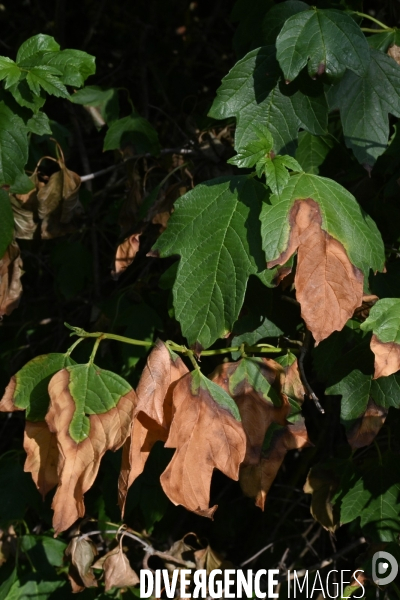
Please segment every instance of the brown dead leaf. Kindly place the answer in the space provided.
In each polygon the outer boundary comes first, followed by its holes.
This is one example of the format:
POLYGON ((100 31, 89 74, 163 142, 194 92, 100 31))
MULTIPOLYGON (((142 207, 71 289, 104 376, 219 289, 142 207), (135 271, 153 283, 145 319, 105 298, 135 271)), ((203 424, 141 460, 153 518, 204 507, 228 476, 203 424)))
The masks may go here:
POLYGON ((46 421, 37 422, 25 421, 24 446, 27 456, 24 467, 24 471, 31 473, 33 481, 41 494, 43 499, 48 492, 58 484, 57 464, 59 456, 56 435, 50 431, 46 421))
POLYGON ((76 408, 68 387, 69 381, 69 370, 63 369, 53 376, 49 383, 50 405, 46 418, 50 431, 56 434, 60 456, 58 465, 59 483, 52 505, 54 511, 53 524, 56 535, 71 526, 78 518, 84 516, 84 493, 92 486, 98 471, 101 459, 107 450, 116 450, 123 445, 127 437, 131 423, 133 408, 136 403, 136 395, 133 390, 120 398, 117 406, 104 414, 89 414, 90 426, 90 432, 88 437, 78 444, 69 436, 69 427, 76 408))
POLYGON ((135 410, 135 414, 142 412, 152 419, 161 426, 165 428, 169 428, 171 420, 171 413, 165 411, 165 407, 172 404, 173 387, 170 386, 183 376, 188 373, 188 369, 180 357, 176 355, 172 355, 166 346, 161 340, 157 340, 155 346, 149 355, 147 359, 146 365, 143 371, 136 391, 138 399, 138 403, 135 410))
POLYGON ((197 550, 194 552, 194 556, 197 569, 205 569, 208 577, 212 570, 219 569, 223 570, 231 568, 234 566, 232 562, 225 559, 216 552, 208 545, 205 549, 197 550))
POLYGON ((81 183, 79 175, 67 169, 63 161, 60 158, 59 162, 60 170, 52 174, 47 183, 37 192, 39 218, 42 219, 41 232, 43 239, 51 239, 72 231, 73 231, 72 221, 83 213, 83 209, 79 199, 79 191, 81 183))
POLYGON ((209 507, 211 478, 215 467, 232 479, 237 480, 240 465, 244 460, 246 448, 246 437, 242 426, 228 411, 215 402, 208 390, 201 386, 194 392, 192 386, 192 373, 188 373, 177 382, 173 394, 173 420, 165 447, 176 448, 173 458, 159 480, 165 493, 175 505, 179 504, 198 514, 212 518, 217 506, 209 507))
POLYGON ((331 501, 337 490, 340 482, 334 470, 324 465, 316 464, 310 471, 303 489, 305 493, 312 494, 310 511, 315 520, 319 522, 325 529, 333 533, 340 526, 340 511, 338 506, 333 506, 331 501))
POLYGON ((9 383, 6 388, 3 396, 0 402, 0 412, 12 412, 16 411, 23 410, 15 406, 13 399, 16 386, 16 377, 12 376, 9 383))
POLYGON ((374 364, 375 370, 374 375, 374 379, 385 376, 388 376, 400 370, 400 345, 394 342, 388 342, 384 343, 379 340, 377 336, 373 333, 370 344, 371 349, 375 356, 374 364))
POLYGON ((277 406, 267 400, 257 391, 253 387, 247 379, 243 379, 232 391, 230 381, 242 362, 224 363, 218 366, 209 378, 222 387, 235 401, 239 409, 243 427, 246 435, 246 456, 243 465, 255 465, 259 464, 264 437, 272 422, 285 425, 289 407, 279 395, 281 384, 281 379, 284 374, 282 367, 273 360, 263 358, 259 368, 259 378, 264 377, 271 386, 276 386, 271 391, 280 401, 281 405, 277 406))
POLYGON ((301 314, 313 336, 317 344, 336 330, 341 330, 357 308, 362 304, 364 278, 362 272, 351 263, 342 244, 320 228, 322 221, 319 205, 311 198, 304 200, 297 200, 291 209, 289 220, 291 229, 288 247, 277 259, 268 263, 268 267, 285 264, 290 257, 297 251, 297 264, 295 277, 296 297, 301 306, 301 314))
POLYGON ((124 444, 121 470, 118 484, 119 496, 119 505, 123 514, 128 490, 137 477, 142 473, 146 462, 152 448, 157 441, 166 441, 172 418, 172 395, 176 382, 189 371, 179 356, 174 357, 161 340, 157 340, 154 348, 148 356, 146 365, 143 371, 136 391, 137 397, 137 403, 134 413, 134 419, 131 426, 130 436, 124 444))
POLYGON ((179 561, 180 565, 170 560, 165 559, 165 566, 170 573, 178 569, 179 570, 183 568, 192 569, 196 568, 195 553, 195 548, 191 545, 187 543, 187 538, 194 537, 194 534, 188 533, 181 539, 174 542, 168 551, 168 556, 173 557, 179 561), (187 563, 184 565, 181 563, 187 563))
POLYGON ((15 531, 12 525, 6 530, 0 529, 0 567, 7 562, 10 556, 15 556, 17 549, 18 543, 18 539, 15 531))
POLYGON ((372 398, 370 398, 365 412, 356 422, 346 434, 348 442, 353 450, 369 445, 374 440, 384 423, 389 409, 376 405, 372 398))
POLYGON ((258 465, 249 465, 241 467, 240 476, 240 483, 243 493, 250 497, 254 497, 256 506, 264 510, 267 495, 288 451, 296 449, 300 449, 311 445, 303 419, 294 423, 290 423, 283 427, 272 425, 273 431, 268 450, 258 465))
POLYGON ((97 552, 95 545, 90 539, 82 538, 73 538, 65 550, 65 555, 70 563, 68 575, 72 588, 73 594, 82 591, 87 588, 99 586, 92 570, 92 565, 97 552))
POLYGON ((395 44, 391 46, 390 46, 387 52, 388 55, 393 58, 396 62, 396 63, 400 65, 400 46, 399 46, 395 44))
POLYGON ((21 276, 23 275, 22 268, 23 264, 20 255, 20 250, 17 243, 14 240, 8 247, 5 254, 0 260, 0 317, 4 315, 10 315, 13 310, 18 306, 22 292, 21 276))
POLYGON ((160 229, 160 233, 162 233, 167 227, 168 222, 171 215, 172 214, 168 211, 165 211, 158 213, 153 217, 152 222, 154 224, 158 224, 161 226, 160 229))
POLYGON ((129 436, 124 444, 123 449, 122 461, 118 484, 118 501, 123 517, 127 494, 130 487, 136 479, 143 471, 148 457, 152 448, 157 441, 166 441, 168 436, 167 430, 160 426, 146 415, 141 412, 133 421, 129 436))
POLYGON ((108 552, 104 559, 102 566, 104 571, 105 589, 106 593, 114 587, 121 588, 134 586, 139 583, 139 578, 135 571, 131 567, 129 562, 121 547, 119 546, 108 552))
POLYGON ((140 242, 139 238, 140 238, 141 233, 137 233, 130 236, 121 244, 118 247, 116 252, 114 269, 111 273, 112 277, 116 280, 132 263, 139 249, 140 242))

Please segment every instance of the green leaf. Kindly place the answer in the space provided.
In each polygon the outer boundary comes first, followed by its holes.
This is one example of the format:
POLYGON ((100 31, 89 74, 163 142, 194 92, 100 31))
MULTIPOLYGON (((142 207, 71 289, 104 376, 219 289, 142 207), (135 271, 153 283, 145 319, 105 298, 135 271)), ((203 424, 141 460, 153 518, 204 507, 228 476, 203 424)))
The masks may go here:
POLYGON ((192 393, 196 395, 199 388, 206 390, 217 404, 229 411, 232 416, 238 421, 241 421, 241 417, 237 405, 227 392, 217 384, 210 380, 197 369, 191 373, 192 382, 191 387, 192 393))
POLYGON ((279 155, 274 158, 267 158, 265 161, 265 172, 267 180, 267 184, 273 193, 279 195, 283 190, 289 180, 289 173, 287 168, 297 171, 302 171, 301 167, 294 158, 286 155, 282 156, 279 155))
POLYGON ((29 131, 38 135, 51 135, 52 132, 49 119, 46 114, 42 112, 38 112, 31 117, 27 122, 26 125, 29 131))
POLYGON ((95 62, 95 57, 80 50, 68 49, 57 52, 45 52, 40 58, 39 64, 42 66, 48 66, 57 69, 60 73, 60 80, 66 85, 78 87, 82 87, 86 79, 95 73, 96 69, 95 62))
MULTIPOLYGON (((261 325, 252 331, 244 333, 243 334, 234 336, 232 340, 232 346, 239 346, 244 343, 251 346, 257 343, 261 340, 267 338, 277 337, 282 335, 283 331, 274 323, 265 317, 261 325)), ((235 360, 240 357, 240 352, 232 353, 232 358, 235 360)))
POLYGON ((49 94, 58 97, 69 98, 69 94, 63 83, 59 79, 57 76, 60 73, 52 67, 46 66, 38 66, 32 68, 27 75, 27 82, 32 92, 39 97, 40 93, 40 88, 42 88, 49 94))
POLYGON ((394 298, 385 298, 377 301, 371 309, 368 318, 361 325, 361 329, 364 331, 373 331, 381 343, 394 342, 400 345, 400 299, 394 298))
POLYGON ((348 523, 361 516, 360 525, 373 542, 384 541, 397 541, 397 535, 400 525, 400 513, 398 501, 400 490, 400 467, 397 455, 388 454, 383 457, 383 465, 376 462, 366 465, 361 476, 343 497, 341 504, 341 523, 348 523))
POLYGON ((0 190, 0 258, 2 258, 9 245, 13 240, 14 226, 14 219, 9 196, 5 190, 0 190))
POLYGON ((330 109, 338 108, 340 112, 346 146, 352 149, 358 161, 363 164, 373 166, 376 160, 385 150, 388 144, 389 132, 389 124, 388 113, 400 117, 400 66, 390 57, 379 51, 372 49, 370 51, 371 57, 368 68, 363 76, 359 76, 349 70, 339 84, 332 87, 328 94, 330 109))
POLYGON ((241 168, 252 167, 273 149, 273 139, 271 134, 267 127, 262 125, 252 124, 249 128, 249 138, 246 144, 242 146, 238 154, 227 161, 230 164, 234 164, 241 168))
POLYGON ((59 592, 56 591, 65 586, 65 582, 62 580, 50 581, 42 580, 40 574, 30 574, 29 579, 26 577, 19 579, 13 584, 7 597, 7 600, 32 600, 33 597, 36 600, 50 600, 51 597, 57 597, 59 592))
POLYGON ((90 422, 87 415, 94 414, 103 414, 116 407, 121 397, 129 393, 132 389, 130 385, 120 376, 110 371, 104 370, 92 364, 87 364, 83 365, 75 365, 66 367, 70 376, 68 388, 75 403, 76 407, 75 411, 69 426, 69 432, 73 440, 78 443, 82 442, 89 435, 90 427, 90 422))
POLYGON ((183 334, 191 345, 197 341, 205 348, 231 331, 242 305, 249 275, 264 271, 265 265, 261 250, 258 216, 261 201, 267 194, 265 186, 247 177, 217 179, 200 184, 175 202, 175 210, 171 217, 166 230, 160 237, 154 247, 164 257, 177 254, 181 256, 176 279, 173 289, 175 316, 181 324, 183 334))
POLYGON ((322 164, 333 146, 333 142, 331 138, 327 136, 315 136, 303 130, 299 135, 299 144, 296 153, 296 158, 305 172, 317 175, 319 174, 319 168, 322 164))
POLYGON ((276 41, 277 53, 277 58, 287 81, 292 81, 307 64, 309 76, 313 77, 324 73, 331 78, 339 78, 344 75, 346 68, 351 70, 361 76, 366 72, 369 61, 369 47, 365 37, 357 23, 348 15, 342 11, 312 8, 292 16, 286 21, 276 41))
POLYGON ((366 375, 358 370, 353 370, 337 384, 327 388, 326 395, 342 395, 340 420, 347 430, 350 430, 356 420, 362 416, 366 411, 371 391, 371 386, 372 380, 371 375, 366 375))
POLYGON ((326 134, 327 122, 327 105, 322 85, 317 81, 312 81, 307 77, 301 77, 287 87, 281 80, 281 72, 275 56, 276 52, 272 45, 252 51, 236 64, 223 80, 208 116, 218 119, 225 119, 229 117, 236 117, 235 149, 239 154, 254 138, 254 123, 267 128, 274 138, 274 154, 294 153, 299 128, 303 128, 316 135, 326 134))
POLYGON ((5 185, 12 185, 17 178, 23 174, 23 170, 28 159, 28 142, 25 124, 21 118, 15 114, 1 100, 0 105, 0 186, 5 185))
POLYGON ((51 566, 59 567, 63 566, 64 554, 67 544, 61 540, 42 535, 25 535, 19 538, 20 546, 21 550, 28 555, 31 563, 36 569, 42 573, 48 569, 45 569, 46 563, 51 566))
POLYGON ((29 59, 33 56, 38 53, 47 51, 56 52, 60 50, 59 44, 55 41, 53 37, 46 35, 42 34, 38 34, 30 38, 23 43, 20 47, 17 54, 16 62, 19 64, 29 59))
POLYGON ((47 412, 50 400, 48 392, 48 385, 50 380, 55 373, 69 365, 76 364, 71 358, 59 353, 51 353, 53 354, 42 355, 35 358, 30 361, 20 370, 15 375, 16 384, 13 396, 14 405, 21 410, 26 410, 26 418, 31 421, 43 421, 47 412))
POLYGON ((12 60, 7 57, 0 56, 0 80, 5 80, 5 89, 7 89, 18 81, 21 75, 21 71, 17 64, 12 60))
POLYGON ((288 246, 290 227, 288 216, 290 210, 296 200, 310 198, 319 203, 322 219, 322 228, 334 238, 342 243, 352 264, 361 269, 367 277, 370 269, 382 271, 384 266, 384 250, 382 238, 373 220, 363 212, 355 198, 344 188, 332 180, 313 175, 303 173, 291 177, 289 182, 279 197, 273 194, 270 199, 270 204, 264 203, 261 214, 263 246, 266 254, 267 262, 276 259, 288 246))
POLYGON ((26 79, 26 78, 21 80, 17 83, 11 86, 9 90, 13 96, 15 100, 20 106, 30 108, 34 113, 38 112, 40 108, 44 105, 46 100, 45 95, 43 91, 41 91, 40 96, 34 94, 31 90, 26 79))
POLYGON ((99 109, 102 116, 106 123, 110 123, 118 119, 119 113, 118 91, 114 88, 104 90, 97 86, 87 86, 78 91, 70 97, 71 102, 82 105, 95 107, 99 109))
POLYGON ((105 137, 103 151, 119 149, 131 144, 135 147, 136 152, 141 153, 149 153, 153 155, 158 155, 160 151, 160 146, 157 133, 150 123, 145 119, 134 113, 131 115, 113 122, 110 126, 105 137))
POLYGON ((38 497, 36 488, 29 474, 25 472, 17 457, 13 453, 13 456, 2 456, 0 462, 0 503, 1 507, 0 516, 0 527, 4 530, 4 526, 8 523, 22 520, 28 507, 34 509, 38 497))
POLYGON ((297 0, 288 0, 272 7, 265 16, 263 23, 264 43, 267 44, 275 44, 276 39, 282 28, 285 22, 288 18, 305 10, 309 10, 310 6, 304 2, 297 0))
POLYGON ((400 41, 400 33, 398 29, 390 30, 368 36, 367 40, 369 45, 373 48, 381 51, 386 53, 389 47, 394 44, 399 45, 400 41))

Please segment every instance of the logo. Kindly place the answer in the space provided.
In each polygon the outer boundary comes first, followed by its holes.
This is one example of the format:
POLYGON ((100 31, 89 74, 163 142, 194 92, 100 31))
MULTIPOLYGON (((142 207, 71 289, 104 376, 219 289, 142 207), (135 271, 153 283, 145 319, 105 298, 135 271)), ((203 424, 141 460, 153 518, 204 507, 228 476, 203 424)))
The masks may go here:
POLYGON ((372 576, 374 583, 380 586, 382 585, 386 585, 394 581, 398 573, 398 564, 396 560, 390 553, 384 551, 380 551, 373 554, 372 565, 372 576))

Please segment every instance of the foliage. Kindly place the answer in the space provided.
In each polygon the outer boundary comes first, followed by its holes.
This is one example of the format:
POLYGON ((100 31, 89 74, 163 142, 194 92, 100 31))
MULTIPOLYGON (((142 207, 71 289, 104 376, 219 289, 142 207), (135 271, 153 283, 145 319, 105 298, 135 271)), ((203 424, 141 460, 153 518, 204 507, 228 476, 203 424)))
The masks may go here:
MULTIPOLYGON (((4 391, 0 404, 0 598, 66 598, 78 591, 86 598, 138 598, 138 569, 163 564, 173 579, 180 568, 212 569, 242 566, 317 570, 349 556, 352 570, 363 568, 367 597, 397 597, 396 582, 381 592, 373 581, 371 557, 383 547, 398 557, 400 514, 399 428, 400 386, 399 186, 400 50, 396 15, 383 1, 378 21, 371 2, 323 0, 313 6, 296 0, 236 2, 230 20, 237 24, 232 46, 227 1, 206 8, 173 0, 163 18, 143 0, 135 7, 120 3, 127 15, 135 14, 135 37, 115 5, 107 16, 99 6, 81 50, 66 49, 64 21, 57 16, 54 37, 22 27, 22 44, 13 40, 0 60, 0 375, 4 391), (120 36, 136 57, 118 50, 120 36), (174 6, 186 24, 176 27, 174 6)), ((353 578, 342 594, 357 593, 358 582, 353 578)))

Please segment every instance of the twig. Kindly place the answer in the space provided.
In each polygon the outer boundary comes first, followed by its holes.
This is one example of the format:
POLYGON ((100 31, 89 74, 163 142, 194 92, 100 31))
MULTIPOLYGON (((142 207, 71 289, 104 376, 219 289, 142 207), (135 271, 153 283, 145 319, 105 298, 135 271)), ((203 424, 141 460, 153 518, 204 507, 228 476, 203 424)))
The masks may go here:
MULTIPOLYGON (((296 572, 297 577, 303 577, 309 572, 313 572, 318 571, 331 564, 336 560, 344 556, 349 553, 360 545, 366 543, 365 537, 362 537, 350 544, 343 549, 334 554, 329 558, 321 561, 306 569, 297 570, 289 576, 289 580, 293 580, 296 572)), ((286 578, 286 574, 281 577, 286 578)))
POLYGON ((301 378, 303 384, 306 390, 308 397, 314 401, 315 405, 321 414, 324 414, 325 412, 320 403, 318 398, 314 392, 306 377, 304 366, 304 361, 311 342, 311 333, 307 328, 304 341, 302 348, 301 346, 298 364, 301 378))
MULTIPOLYGON (((91 180, 111 172, 125 165, 126 162, 143 158, 152 158, 153 154, 147 153, 145 154, 134 155, 125 159, 119 163, 115 164, 93 173, 87 174, 81 176, 81 181, 84 182, 91 180)), ((198 154, 194 149, 185 148, 181 148, 166 148, 161 150, 161 155, 176 154, 191 156, 198 154)))

